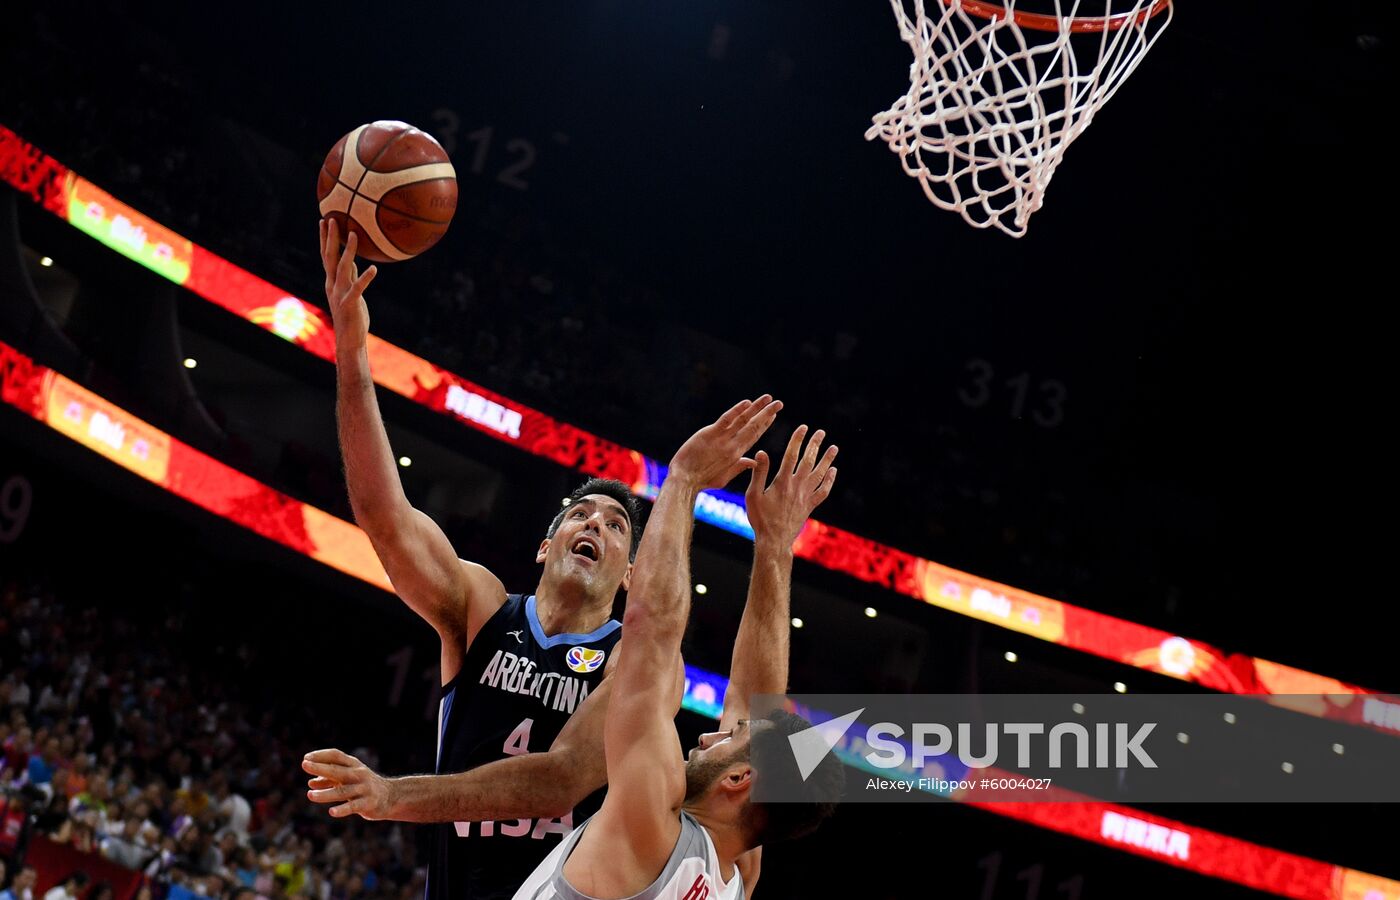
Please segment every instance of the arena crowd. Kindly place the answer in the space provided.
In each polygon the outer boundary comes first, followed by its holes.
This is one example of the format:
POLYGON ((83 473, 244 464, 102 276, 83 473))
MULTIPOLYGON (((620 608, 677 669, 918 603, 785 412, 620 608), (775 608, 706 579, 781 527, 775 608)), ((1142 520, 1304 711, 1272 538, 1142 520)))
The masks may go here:
POLYGON ((90 606, 69 605, 42 588, 13 579, 0 584, 0 788, 0 871, 7 900, 245 900, 302 897, 318 900, 411 900, 423 894, 412 829, 380 823, 334 821, 305 801, 299 760, 323 726, 244 694, 248 680, 228 671, 258 652, 244 644, 211 654, 213 638, 196 634, 173 604, 155 626, 90 606), (36 842, 67 847, 95 864, 99 859, 138 874, 135 893, 113 897, 114 886, 79 865, 56 876, 63 881, 36 896, 36 872, 25 863, 36 842))

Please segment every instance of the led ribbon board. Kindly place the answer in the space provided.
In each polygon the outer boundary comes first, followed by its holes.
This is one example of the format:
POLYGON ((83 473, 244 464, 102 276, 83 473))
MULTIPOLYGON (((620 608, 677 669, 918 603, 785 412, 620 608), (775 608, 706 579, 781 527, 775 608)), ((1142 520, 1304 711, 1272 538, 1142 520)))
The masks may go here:
MULTIPOLYGON (((0 341, 0 400, 109 460, 189 502, 296 551, 387 591, 393 591, 366 535, 354 525, 294 499, 203 454, 0 341)), ((1400 882, 1287 853, 1112 804, 1088 801, 1063 803, 969 804, 1004 816, 1210 876, 1300 900, 1400 900, 1400 882)), ((729 679, 687 665, 683 708, 718 720, 729 679)))
MULTIPOLYGON (((1259 694, 1360 695, 1375 691, 1243 654, 1228 654, 1208 644, 986 580, 810 519, 794 545, 797 557, 939 607, 1053 643, 1224 692, 1259 694)), ((176 234, 117 200, 0 124, 0 179, 104 244, 213 303, 327 361, 334 361, 334 340, 328 314, 176 234)), ((374 379, 381 386, 489 436, 583 473, 622 480, 642 497, 656 498, 666 467, 642 454, 521 405, 372 335, 368 349, 374 379)), ((1328 703, 1301 711, 1400 733, 1400 706, 1373 701, 1369 703, 1328 703)), ((699 498, 696 519, 752 539, 742 496, 714 490, 699 498)))
POLYGON ((0 341, 0 400, 113 462, 185 500, 282 545, 391 593, 393 589, 366 535, 354 525, 279 492, 185 444, 54 371, 34 363, 30 358, 0 341))

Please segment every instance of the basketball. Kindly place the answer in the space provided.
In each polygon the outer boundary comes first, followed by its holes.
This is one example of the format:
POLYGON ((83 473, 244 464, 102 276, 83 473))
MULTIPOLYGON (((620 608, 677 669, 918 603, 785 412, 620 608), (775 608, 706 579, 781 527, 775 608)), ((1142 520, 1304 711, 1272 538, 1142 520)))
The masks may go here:
POLYGON ((317 191, 321 215, 335 220, 343 236, 353 230, 358 236, 358 256, 382 263, 409 260, 435 245, 446 232, 456 209, 458 188, 455 172, 442 146, 427 133, 399 121, 378 121, 360 126, 341 138, 330 151, 319 173, 317 191))

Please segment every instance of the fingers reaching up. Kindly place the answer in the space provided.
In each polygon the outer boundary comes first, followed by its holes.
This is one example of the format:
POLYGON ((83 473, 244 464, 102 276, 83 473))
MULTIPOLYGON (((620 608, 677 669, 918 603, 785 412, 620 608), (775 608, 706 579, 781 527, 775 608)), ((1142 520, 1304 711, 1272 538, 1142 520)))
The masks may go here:
POLYGON ((783 404, 766 394, 751 401, 738 402, 713 423, 699 430, 683 444, 671 461, 670 476, 689 480, 704 488, 720 488, 741 472, 754 466, 755 461, 743 455, 771 425, 783 404))
POLYGON ((321 257, 325 274, 325 291, 337 337, 364 340, 368 332, 368 311, 363 299, 364 291, 378 274, 377 266, 371 265, 361 274, 354 261, 359 239, 353 230, 346 236, 343 251, 340 247, 339 227, 335 219, 323 218, 319 225, 321 257))
POLYGON ((790 547, 813 510, 828 497, 834 485, 837 471, 834 464, 839 448, 834 444, 822 451, 825 432, 819 429, 808 437, 808 426, 800 425, 792 434, 770 485, 767 480, 769 466, 767 453, 759 451, 746 494, 747 513, 757 541, 774 541, 790 547))

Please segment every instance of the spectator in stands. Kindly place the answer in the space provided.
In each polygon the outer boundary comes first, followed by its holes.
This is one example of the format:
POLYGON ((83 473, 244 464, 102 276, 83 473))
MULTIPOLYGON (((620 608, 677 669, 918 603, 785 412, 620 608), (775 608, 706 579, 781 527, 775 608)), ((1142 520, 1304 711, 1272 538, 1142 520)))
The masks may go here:
POLYGON ((60 883, 44 894, 43 900, 79 900, 90 879, 86 872, 79 870, 72 873, 60 883))
POLYGON ((24 835, 24 829, 28 816, 26 799, 22 793, 16 791, 5 798, 4 811, 0 815, 0 855, 11 856, 18 848, 24 835))
POLYGON ((42 751, 31 755, 29 759, 27 771, 28 783, 42 787, 51 785, 58 759, 60 743, 58 737, 50 737, 44 742, 42 751))
POLYGON ((75 761, 74 769, 70 770, 66 786, 72 810, 76 812, 88 810, 94 811, 100 818, 105 818, 109 808, 112 794, 110 770, 98 769, 92 776, 87 773, 89 754, 79 754, 75 761), (82 787, 77 786, 74 780, 79 777, 82 781, 82 787), (83 773, 79 776, 79 761, 83 773))
POLYGON ((168 878, 170 873, 175 870, 178 856, 178 849, 175 836, 166 834, 161 837, 159 846, 157 851, 148 863, 144 871, 147 876, 155 878, 168 878))
POLYGON ((76 702, 76 692, 71 678, 65 678, 59 685, 45 684, 40 691, 38 699, 34 707, 34 712, 37 717, 46 714, 56 715, 66 711, 71 711, 76 702))
POLYGON ((153 853, 142 838, 142 820, 133 815, 127 818, 120 834, 106 839, 102 842, 101 851, 104 856, 121 866, 132 869, 143 869, 153 853))
POLYGON ((88 774, 91 763, 87 754, 79 753, 73 757, 71 766, 68 770, 68 775, 64 792, 66 796, 73 797, 83 794, 87 791, 89 782, 88 774))
POLYGON ((239 886, 253 889, 258 875, 258 863, 256 854, 251 847, 244 846, 238 849, 234 860, 227 868, 233 879, 239 886))
POLYGON ((288 896, 294 896, 301 892, 307 881, 308 874, 307 869, 311 853, 311 846, 309 841, 303 841, 298 846, 290 858, 278 863, 275 867, 274 871, 279 883, 285 883, 285 891, 288 896))
MULTIPOLYGON (((32 744, 33 735, 32 731, 27 725, 21 724, 18 728, 14 728, 12 723, 12 733, 4 742, 4 764, 19 774, 27 771, 32 744)), ((23 722, 23 712, 16 707, 16 713, 21 723, 23 722)))
POLYGON ((193 843, 194 850, 193 861, 193 869, 202 874, 215 873, 221 865, 222 857, 214 839, 214 834, 217 824, 211 820, 207 820, 202 824, 190 829, 196 832, 196 837, 193 843))
POLYGON ((55 770, 71 770, 76 747, 76 738, 72 731, 71 722, 66 717, 57 719, 55 733, 59 740, 59 744, 56 756, 51 763, 55 770))
POLYGON ((33 823, 34 830, 41 834, 52 834, 68 821, 67 803, 61 796, 47 797, 40 792, 39 798, 40 804, 39 811, 35 816, 33 823))
POLYGON ((199 817, 210 804, 210 798, 203 788, 203 779, 197 774, 191 774, 185 779, 187 786, 176 791, 176 798, 183 802, 185 812, 194 817, 199 817))
POLYGON ((23 666, 18 666, 5 678, 3 683, 8 693, 7 703, 11 708, 27 709, 31 702, 31 694, 27 679, 27 669, 23 666))
POLYGON ((83 853, 95 853, 100 849, 95 833, 95 829, 91 822, 85 819, 70 819, 68 823, 71 829, 68 843, 76 850, 83 853))
POLYGON ((213 864, 210 868, 210 871, 228 875, 231 880, 230 868, 236 858, 238 850, 238 837, 236 833, 226 828, 219 833, 211 851, 213 864))
POLYGON ((22 866, 16 875, 13 882, 7 889, 0 893, 0 900, 33 900, 33 888, 37 878, 37 871, 31 866, 22 866))
POLYGON ((239 842, 247 838, 252 812, 251 806, 245 797, 231 790, 226 773, 216 772, 211 779, 211 786, 215 807, 225 822, 225 827, 237 835, 239 842))

